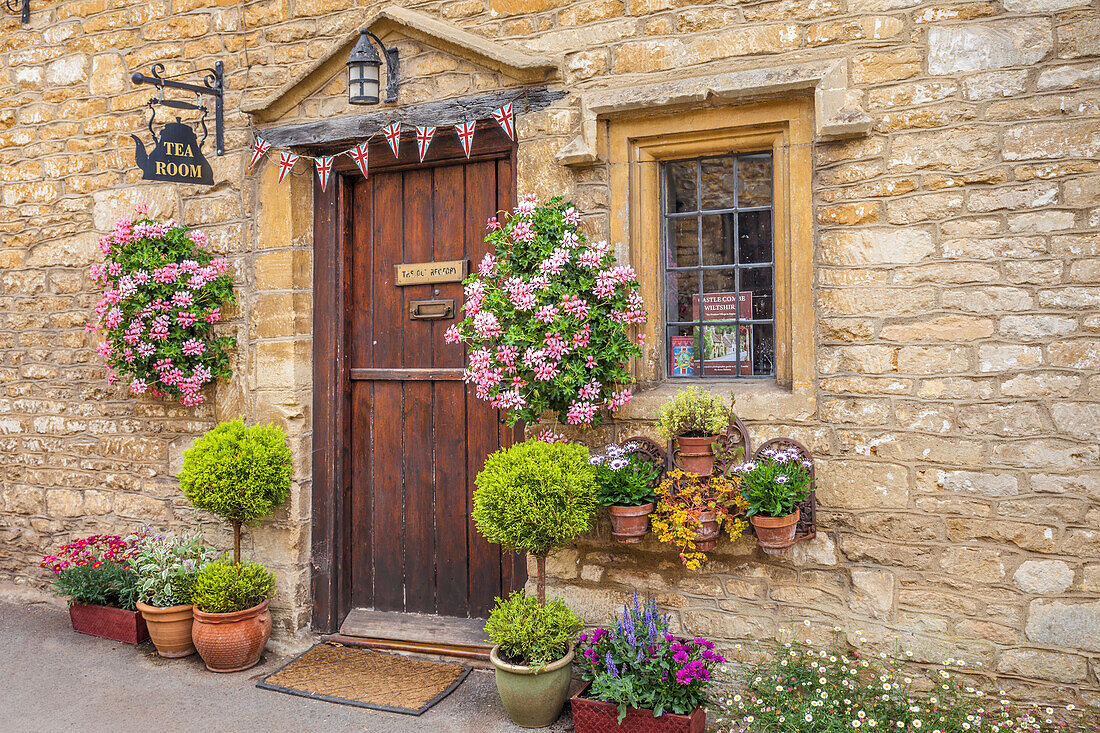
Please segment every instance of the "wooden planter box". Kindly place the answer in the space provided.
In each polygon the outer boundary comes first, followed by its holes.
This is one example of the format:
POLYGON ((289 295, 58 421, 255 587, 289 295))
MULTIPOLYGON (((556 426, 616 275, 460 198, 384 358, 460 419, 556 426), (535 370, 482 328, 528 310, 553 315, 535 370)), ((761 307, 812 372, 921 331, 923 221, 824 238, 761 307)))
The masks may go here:
POLYGON ((73 629, 78 632, 112 640, 133 644, 141 643, 149 638, 146 623, 140 612, 105 606, 80 604, 73 603, 69 608, 70 617, 73 629))
POLYGON ((621 724, 618 721, 618 709, 615 704, 583 697, 587 692, 590 685, 586 685, 570 699, 575 733, 704 733, 706 722, 706 712, 704 708, 698 708, 689 715, 679 715, 667 713, 655 718, 651 710, 628 708, 627 713, 621 724))

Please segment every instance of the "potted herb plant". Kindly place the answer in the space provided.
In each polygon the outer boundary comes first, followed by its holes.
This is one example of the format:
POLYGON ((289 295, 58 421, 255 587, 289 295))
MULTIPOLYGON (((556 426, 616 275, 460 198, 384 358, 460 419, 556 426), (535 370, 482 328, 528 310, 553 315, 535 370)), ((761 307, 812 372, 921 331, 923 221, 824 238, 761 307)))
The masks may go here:
POLYGON ((100 534, 77 540, 62 546, 57 554, 46 556, 40 564, 55 573, 54 586, 60 595, 68 596, 70 618, 73 629, 78 632, 133 644, 149 639, 146 625, 142 617, 135 609, 137 594, 137 579, 129 564, 139 539, 100 534))
POLYGON ((725 529, 730 539, 735 541, 749 524, 740 515, 745 506, 735 484, 721 476, 703 477, 676 469, 668 473, 656 490, 658 500, 652 523, 659 540, 678 547, 681 561, 688 569, 698 569, 706 558, 705 553, 715 548, 721 529, 725 529))
POLYGON ((603 455, 594 456, 590 459, 596 469, 599 503, 608 508, 612 526, 612 535, 617 541, 627 543, 639 543, 648 531, 649 516, 654 510, 656 498, 654 487, 661 470, 653 461, 639 455, 628 445, 609 445, 603 455))
POLYGON ((706 723, 706 704, 716 668, 725 662, 709 640, 702 638, 680 638, 669 633, 669 619, 660 614, 652 598, 640 603, 636 593, 633 602, 626 607, 613 629, 599 628, 592 633, 580 635, 582 675, 589 683, 570 699, 576 733, 594 733, 610 730, 633 733, 703 733, 706 723))
POLYGON ((234 672, 250 668, 258 662, 271 632, 272 622, 268 606, 275 589, 275 576, 260 563, 232 563, 227 560, 219 560, 210 563, 201 569, 195 578, 191 596, 194 607, 193 643, 208 669, 215 672, 234 672))
POLYGON ((292 459, 284 430, 273 425, 246 427, 241 419, 222 423, 196 440, 184 454, 179 480, 184 494, 193 505, 212 512, 228 520, 233 528, 234 562, 240 562, 241 527, 267 517, 287 500, 291 481, 292 459))
MULTIPOLYGON (((587 448, 581 445, 530 440, 491 454, 477 477, 472 516, 480 532, 490 541, 500 544, 507 550, 527 552, 536 559, 536 603, 546 609, 530 612, 527 600, 499 601, 492 633, 503 639, 510 628, 515 634, 527 634, 522 625, 533 619, 548 623, 546 614, 556 614, 560 619, 559 602, 545 603, 546 559, 548 553, 571 542, 577 535, 589 529, 597 503, 595 472, 587 448)), ((489 657, 497 671, 498 690, 509 714, 518 724, 539 727, 549 724, 558 717, 568 696, 568 685, 550 680, 546 675, 566 675, 560 669, 569 667, 569 661, 562 661, 572 650, 564 651, 561 659, 539 661, 535 664, 521 664, 523 657, 512 662, 502 656, 498 645, 489 657)), ((547 625, 547 631, 557 629, 557 625, 547 625)), ((561 649, 555 643, 549 649, 561 649)))
POLYGON ((571 681, 575 637, 584 624, 560 598, 543 603, 521 591, 515 591, 505 599, 497 599, 485 628, 494 645, 490 658, 495 668, 496 683, 503 704, 511 720, 522 727, 545 727, 554 722, 560 715, 571 681))
POLYGON ((721 397, 702 390, 697 387, 688 387, 681 390, 659 408, 655 427, 665 440, 675 440, 676 445, 673 451, 673 463, 686 472, 708 477, 712 473, 715 457, 714 446, 720 435, 727 431, 732 415, 732 408, 725 403, 721 397))
POLYGON ((199 534, 187 539, 168 537, 144 537, 129 562, 137 578, 138 598, 136 605, 146 622, 150 636, 160 656, 168 658, 188 657, 196 651, 192 641, 193 609, 191 601, 192 588, 197 574, 216 554, 214 550, 203 545, 199 534))
POLYGON ((740 494, 746 505, 745 513, 755 530, 760 547, 766 554, 781 554, 793 544, 800 515, 797 504, 806 498, 810 491, 812 462, 795 449, 767 448, 754 459, 736 466, 733 471, 740 479, 740 494))

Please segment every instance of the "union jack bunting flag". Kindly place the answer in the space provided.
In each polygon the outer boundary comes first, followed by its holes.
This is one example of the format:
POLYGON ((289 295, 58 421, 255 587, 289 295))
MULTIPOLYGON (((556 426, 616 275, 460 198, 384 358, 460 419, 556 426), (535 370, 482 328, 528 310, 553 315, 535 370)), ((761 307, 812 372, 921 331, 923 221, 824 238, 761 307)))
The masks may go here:
POLYGON ((395 122, 387 126, 383 129, 383 133, 395 157, 399 156, 400 133, 401 123, 395 122))
POLYGON ((511 140, 515 140, 515 125, 513 107, 513 103, 509 103, 493 111, 492 115, 511 140))
POLYGON ((423 162, 429 145, 433 137, 436 128, 433 126, 417 126, 417 132, 416 137, 420 162, 423 162))
POLYGON ((257 136, 252 149, 252 153, 249 165, 249 168, 254 167, 260 158, 267 152, 270 147, 270 143, 258 136, 257 136))
POLYGON ((326 192, 327 184, 331 172, 333 157, 321 157, 314 160, 319 181, 323 192, 326 192))
POLYGON ((466 157, 469 158, 471 154, 472 142, 474 133, 475 121, 470 121, 461 123, 455 125, 456 130, 466 157))
POLYGON ((365 142, 358 145, 349 152, 364 176, 368 177, 368 143, 365 142))
POLYGON ((288 152, 281 152, 279 163, 280 168, 278 176, 278 182, 282 183, 285 179, 299 158, 299 155, 288 152))

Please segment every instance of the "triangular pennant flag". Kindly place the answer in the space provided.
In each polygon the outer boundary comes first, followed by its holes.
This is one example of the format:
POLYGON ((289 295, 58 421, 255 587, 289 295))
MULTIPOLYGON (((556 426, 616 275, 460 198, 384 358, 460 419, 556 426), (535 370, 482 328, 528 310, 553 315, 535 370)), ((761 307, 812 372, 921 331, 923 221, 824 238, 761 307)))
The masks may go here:
POLYGON ((368 143, 365 142, 358 145, 349 152, 364 176, 368 177, 368 143))
POLYGON ((436 128, 433 126, 417 126, 417 131, 416 136, 420 162, 423 162, 429 145, 433 137, 436 128))
POLYGON ((280 155, 279 165, 280 169, 277 182, 282 183, 285 179, 299 158, 299 155, 288 152, 282 152, 280 155))
POLYGON ((400 133, 401 123, 395 122, 387 126, 383 129, 383 133, 395 157, 399 156, 400 133))
POLYGON ((466 157, 469 158, 471 154, 472 142, 474 133, 475 121, 470 121, 461 123, 455 125, 456 130, 466 157))
POLYGON ((327 187, 327 183, 331 172, 333 157, 322 157, 314 159, 315 164, 322 191, 325 192, 327 187))
POLYGON ((499 124, 511 140, 515 140, 515 128, 513 107, 513 103, 509 103, 493 111, 492 116, 499 124))
POLYGON ((267 152, 270 147, 270 143, 258 136, 256 136, 249 165, 249 168, 255 166, 259 159, 267 152))

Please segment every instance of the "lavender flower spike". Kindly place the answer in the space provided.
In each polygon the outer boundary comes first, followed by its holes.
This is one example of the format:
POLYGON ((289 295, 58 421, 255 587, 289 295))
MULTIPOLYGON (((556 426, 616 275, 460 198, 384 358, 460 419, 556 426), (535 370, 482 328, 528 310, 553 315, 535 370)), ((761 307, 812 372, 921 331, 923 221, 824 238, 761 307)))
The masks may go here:
POLYGON ((618 677, 619 675, 618 671, 612 657, 610 650, 605 657, 605 663, 609 674, 613 677, 618 677))

